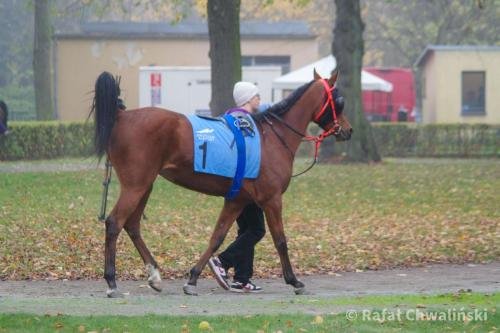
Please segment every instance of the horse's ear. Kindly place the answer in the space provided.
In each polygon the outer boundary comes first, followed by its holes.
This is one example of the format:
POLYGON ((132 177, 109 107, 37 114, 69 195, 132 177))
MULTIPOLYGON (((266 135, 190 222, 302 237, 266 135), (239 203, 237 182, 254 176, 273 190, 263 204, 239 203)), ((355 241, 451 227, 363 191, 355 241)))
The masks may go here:
POLYGON ((315 68, 314 69, 313 73, 314 75, 314 80, 322 79, 322 78, 317 72, 315 68))
POLYGON ((335 84, 338 78, 339 73, 338 68, 335 68, 331 73, 331 77, 328 79, 329 85, 333 87, 335 84))

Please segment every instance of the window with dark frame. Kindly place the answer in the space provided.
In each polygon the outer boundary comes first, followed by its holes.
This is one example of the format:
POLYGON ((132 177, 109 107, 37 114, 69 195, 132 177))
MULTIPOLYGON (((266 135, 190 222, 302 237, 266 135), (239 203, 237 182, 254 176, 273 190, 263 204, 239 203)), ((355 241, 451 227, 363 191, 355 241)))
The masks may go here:
POLYGON ((241 62, 243 66, 280 66, 282 70, 282 74, 286 74, 286 73, 290 72, 290 64, 291 60, 290 56, 242 56, 241 62))
POLYGON ((486 115, 485 104, 485 71, 462 71, 462 97, 461 114, 466 116, 469 115, 486 115))

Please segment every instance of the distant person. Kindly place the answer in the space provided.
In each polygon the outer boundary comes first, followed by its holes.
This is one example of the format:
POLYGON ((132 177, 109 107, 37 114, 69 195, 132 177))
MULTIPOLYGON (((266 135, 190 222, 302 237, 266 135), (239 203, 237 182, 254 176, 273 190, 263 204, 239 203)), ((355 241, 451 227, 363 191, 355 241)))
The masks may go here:
POLYGON ((6 104, 3 100, 0 100, 0 135, 2 135, 7 134, 8 130, 8 108, 6 104))
POLYGON ((408 110, 402 105, 401 104, 398 110, 398 122, 404 122, 408 121, 408 110))

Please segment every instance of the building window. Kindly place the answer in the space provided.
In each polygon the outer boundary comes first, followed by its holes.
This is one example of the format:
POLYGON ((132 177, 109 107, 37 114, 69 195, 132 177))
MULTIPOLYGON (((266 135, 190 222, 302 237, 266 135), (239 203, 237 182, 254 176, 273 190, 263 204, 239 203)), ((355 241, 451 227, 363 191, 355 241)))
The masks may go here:
POLYGON ((282 70, 282 74, 286 74, 286 73, 290 72, 290 56, 242 56, 241 62, 243 66, 280 66, 282 70))
POLYGON ((485 71, 468 71, 466 72, 462 72, 462 106, 461 111, 462 115, 485 115, 485 71))

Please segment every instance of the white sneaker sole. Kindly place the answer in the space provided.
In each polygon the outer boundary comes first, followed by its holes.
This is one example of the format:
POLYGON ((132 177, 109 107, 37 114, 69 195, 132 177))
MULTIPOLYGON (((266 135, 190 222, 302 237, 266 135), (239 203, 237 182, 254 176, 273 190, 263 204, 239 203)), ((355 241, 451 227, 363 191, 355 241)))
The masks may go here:
POLYGON ((241 289, 231 288, 229 289, 231 292, 240 293, 246 293, 248 294, 259 293, 263 291, 262 289, 260 290, 255 290, 241 289))

